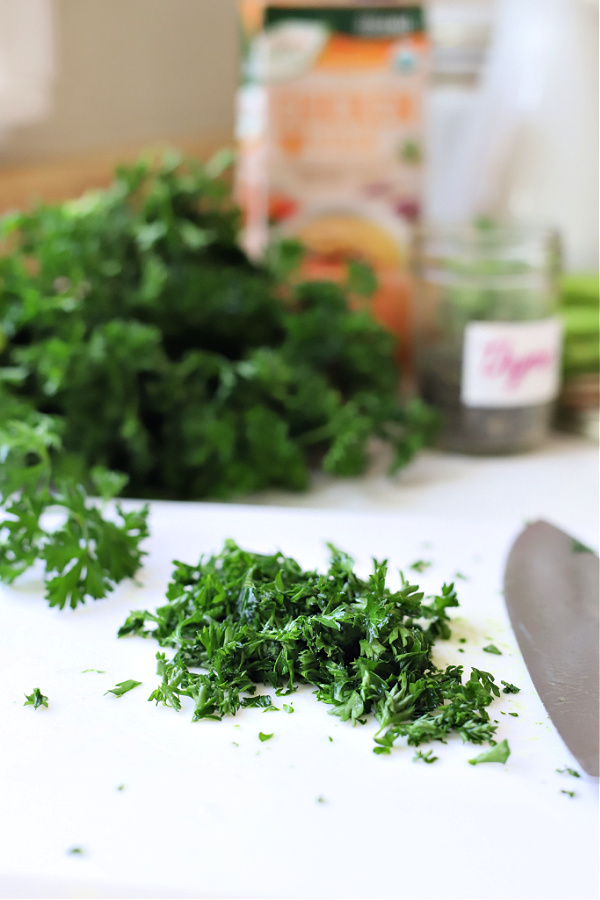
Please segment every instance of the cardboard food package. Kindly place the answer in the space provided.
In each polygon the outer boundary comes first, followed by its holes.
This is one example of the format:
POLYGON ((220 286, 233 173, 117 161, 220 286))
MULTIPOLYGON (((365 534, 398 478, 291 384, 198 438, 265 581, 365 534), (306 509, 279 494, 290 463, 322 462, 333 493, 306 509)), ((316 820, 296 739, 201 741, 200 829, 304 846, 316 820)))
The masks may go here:
POLYGON ((420 215, 424 160, 424 93, 428 71, 429 48, 422 2, 342 2, 238 0, 242 27, 242 69, 237 108, 238 163, 235 190, 244 214, 244 244, 250 254, 259 257, 272 237, 297 237, 308 249, 303 275, 313 278, 344 278, 348 259, 363 260, 375 269, 380 287, 371 301, 374 315, 400 338, 399 360, 406 364, 410 354, 410 279, 408 269, 412 230, 420 215))

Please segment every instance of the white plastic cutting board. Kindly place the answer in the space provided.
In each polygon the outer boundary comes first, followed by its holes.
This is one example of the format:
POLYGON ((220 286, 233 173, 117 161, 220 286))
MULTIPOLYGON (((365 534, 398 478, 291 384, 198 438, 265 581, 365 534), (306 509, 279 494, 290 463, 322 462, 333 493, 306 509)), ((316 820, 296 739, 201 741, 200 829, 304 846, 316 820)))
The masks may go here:
POLYGON ((393 898, 590 898, 598 896, 598 781, 555 772, 565 766, 579 768, 556 733, 532 687, 508 623, 501 594, 503 563, 522 522, 282 509, 228 505, 158 503, 152 507, 152 536, 141 585, 124 585, 108 600, 61 612, 47 608, 40 583, 32 580, 0 594, 0 897, 393 898), (462 606, 454 612, 454 636, 440 646, 437 662, 475 665, 523 688, 518 695, 504 695, 490 710, 499 723, 498 740, 508 739, 512 752, 508 764, 468 765, 480 749, 455 740, 431 745, 439 759, 433 766, 413 761, 414 749, 401 746, 389 757, 372 754, 374 722, 354 728, 338 719, 305 688, 292 695, 294 714, 248 710, 226 721, 191 723, 189 708, 180 713, 146 702, 155 685, 155 642, 138 638, 116 640, 116 632, 131 609, 161 605, 174 558, 195 563, 200 554, 219 550, 226 536, 255 551, 282 550, 306 566, 321 567, 327 560, 326 540, 353 554, 360 574, 368 574, 371 556, 389 559, 392 574, 401 567, 430 594, 455 577, 462 606), (49 710, 23 707, 24 694, 38 686, 49 698, 49 710), (126 678, 141 681, 143 685, 119 699, 103 693, 126 678), (417 559, 434 563, 423 575, 408 570, 417 559), (500 657, 482 651, 491 640, 503 651, 500 657), (259 742, 258 731, 275 734, 268 743, 259 742))

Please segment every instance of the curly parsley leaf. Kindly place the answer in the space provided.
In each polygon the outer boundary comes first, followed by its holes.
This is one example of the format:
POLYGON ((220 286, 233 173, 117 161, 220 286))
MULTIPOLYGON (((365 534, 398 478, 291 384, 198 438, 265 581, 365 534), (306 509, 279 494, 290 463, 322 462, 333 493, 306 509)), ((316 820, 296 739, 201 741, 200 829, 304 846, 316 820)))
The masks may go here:
POLYGON ((421 760, 427 764, 432 764, 439 759, 438 757, 433 755, 433 750, 427 751, 417 751, 414 757, 413 756, 413 761, 421 760))
POLYGON ((490 763, 494 762, 505 763, 510 755, 510 749, 507 740, 503 740, 501 743, 497 744, 487 751, 468 761, 472 765, 476 765, 482 763, 490 763))
POLYGON ((36 709, 42 706, 48 708, 48 697, 42 694, 39 688, 35 687, 30 695, 25 694, 26 700, 24 706, 32 705, 36 709))
POLYGON ((411 569, 420 573, 424 572, 433 565, 431 561, 422 560, 418 560, 413 563, 410 566, 411 569))
POLYGON ((571 539, 571 548, 573 553, 594 553, 592 548, 576 539, 571 539))
POLYGON ((267 695, 258 695, 260 696, 244 698, 241 704, 242 708, 274 708, 272 702, 271 697, 267 695))
POLYGON ((122 696, 143 683, 133 680, 127 680, 118 684, 113 688, 108 690, 105 694, 111 693, 118 697, 122 696))
POLYGON ((376 276, 372 268, 364 263, 357 260, 350 260, 348 264, 347 285, 349 291, 364 297, 369 297, 374 293, 378 285, 376 276))

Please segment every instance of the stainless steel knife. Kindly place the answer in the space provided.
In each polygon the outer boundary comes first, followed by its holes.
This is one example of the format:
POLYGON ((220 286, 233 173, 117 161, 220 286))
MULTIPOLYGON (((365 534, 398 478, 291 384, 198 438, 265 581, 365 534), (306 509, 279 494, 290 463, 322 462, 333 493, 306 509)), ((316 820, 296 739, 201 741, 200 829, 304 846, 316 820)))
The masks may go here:
POLYGON ((505 570, 504 587, 506 604, 515 635, 535 687, 552 721, 569 749, 587 774, 599 776, 599 613, 600 561, 594 552, 548 522, 539 521, 529 525, 519 536, 510 550, 505 570))

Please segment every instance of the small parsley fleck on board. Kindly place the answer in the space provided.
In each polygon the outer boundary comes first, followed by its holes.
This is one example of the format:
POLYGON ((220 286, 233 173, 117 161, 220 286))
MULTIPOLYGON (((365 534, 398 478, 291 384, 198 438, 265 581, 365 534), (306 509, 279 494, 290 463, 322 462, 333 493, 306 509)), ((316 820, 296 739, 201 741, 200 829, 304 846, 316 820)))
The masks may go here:
POLYGON ((124 791, 125 787, 125 785, 123 784, 121 784, 117 786, 117 791, 121 792, 124 791))
POLYGON ((502 690, 504 694, 516 694, 520 692, 520 688, 503 680, 500 682, 504 686, 502 690))
POLYGON ((574 791, 570 791, 562 789, 561 792, 562 793, 572 798, 576 796, 576 794, 574 791))
POLYGON ((273 707, 271 696, 267 695, 259 695, 242 699, 241 704, 241 708, 261 708, 265 709, 273 707))
POLYGON ((127 680, 118 684, 113 688, 105 692, 105 695, 111 693, 118 697, 122 696, 133 689, 142 684, 143 683, 133 680, 127 680))
POLYGON ((88 669, 82 670, 82 674, 85 673, 94 673, 105 674, 105 670, 101 670, 92 668, 88 669))
POLYGON ((417 751, 413 759, 414 762, 421 760, 427 764, 431 764, 438 760, 438 757, 433 755, 433 750, 422 752, 424 751, 417 751))
POLYGON ((284 703, 283 705, 283 709, 286 713, 291 714, 295 712, 293 705, 284 703))
POLYGON ((410 565, 410 569, 422 573, 424 572, 434 564, 430 561, 422 560, 418 560, 410 565))
POLYGON ((326 802, 325 798, 321 795, 317 797, 316 802, 320 804, 325 804, 326 802))
POLYGON ((68 849, 67 852, 70 855, 77 856, 84 855, 84 851, 82 847, 75 846, 68 849))
POLYGON ((483 763, 493 763, 491 762, 505 763, 510 755, 510 749, 507 740, 504 740, 487 751, 468 761, 471 765, 475 765, 483 763))
POLYGON ((569 767, 565 767, 561 769, 556 769, 556 772, 560 774, 567 774, 573 777, 581 778, 581 777, 579 772, 569 767))
POLYGON ((48 708, 48 697, 42 694, 39 688, 35 687, 30 695, 25 694, 26 700, 23 705, 26 706, 32 705, 36 709, 42 706, 48 708))
POLYGON ((483 648, 483 651, 489 653, 497 655, 502 655, 502 652, 493 644, 489 644, 483 648))
POLYGON ((261 731, 258 735, 259 739, 261 742, 265 742, 273 738, 275 733, 271 733, 267 734, 261 731))
POLYGON ((576 539, 572 539, 571 544, 571 548, 572 552, 577 553, 594 553, 593 549, 581 542, 576 539))

